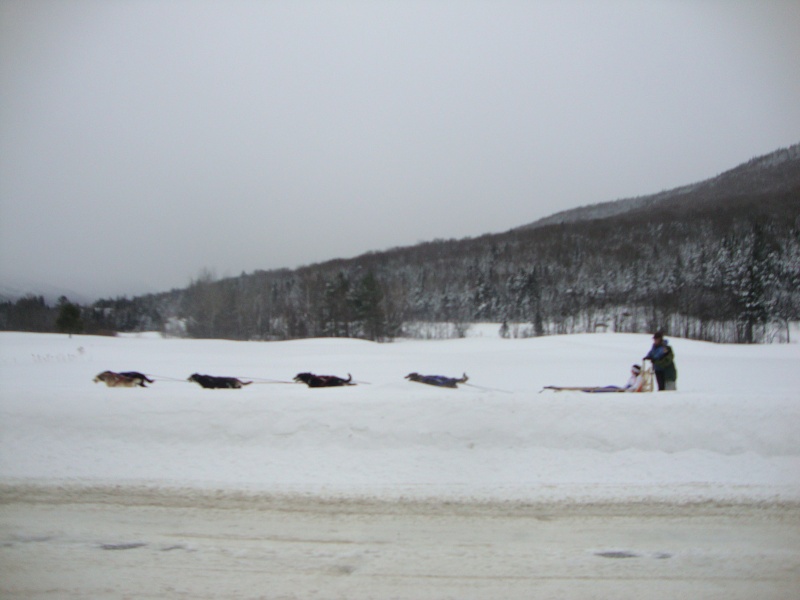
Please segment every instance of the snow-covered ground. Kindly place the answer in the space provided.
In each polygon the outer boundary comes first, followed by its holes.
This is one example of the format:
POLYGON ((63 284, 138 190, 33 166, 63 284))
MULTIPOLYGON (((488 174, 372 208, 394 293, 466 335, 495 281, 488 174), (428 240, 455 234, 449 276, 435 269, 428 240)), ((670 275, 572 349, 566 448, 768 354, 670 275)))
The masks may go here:
POLYGON ((545 385, 624 385, 632 363, 639 362, 651 345, 650 336, 608 333, 525 339, 500 339, 497 325, 474 326, 466 339, 378 344, 358 340, 318 339, 270 343, 169 339, 153 334, 104 337, 0 333, 0 482, 8 485, 135 486, 364 497, 552 501, 622 501, 653 499, 675 502, 727 499, 794 501, 800 499, 800 345, 733 346, 671 338, 679 371, 678 392, 639 394, 594 394, 542 391, 545 385), (157 381, 146 389, 108 388, 92 381, 96 373, 135 370, 155 376, 157 381), (288 382, 300 371, 342 375, 352 373, 359 386, 316 390, 288 382), (242 390, 205 390, 185 379, 194 372, 256 380, 242 390), (454 391, 412 383, 403 378, 411 372, 470 377, 469 384, 454 391))
POLYGON ((164 339, 154 334, 114 338, 0 333, 0 596, 17 599, 139 598, 417 600, 505 598, 666 600, 679 597, 730 600, 789 598, 800 586, 798 509, 800 497, 800 346, 728 346, 673 339, 679 372, 677 393, 598 394, 542 391, 543 386, 621 384, 650 346, 649 335, 602 334, 503 340, 496 325, 474 327, 466 340, 373 342, 327 339, 264 343, 164 339), (158 379, 149 389, 108 388, 91 380, 106 370, 140 370, 158 379), (301 371, 354 376, 358 386, 315 390, 289 381, 301 371), (242 390, 205 390, 185 379, 194 372, 256 379, 242 390), (457 376, 468 372, 469 384, 453 391, 405 381, 410 371, 457 376))

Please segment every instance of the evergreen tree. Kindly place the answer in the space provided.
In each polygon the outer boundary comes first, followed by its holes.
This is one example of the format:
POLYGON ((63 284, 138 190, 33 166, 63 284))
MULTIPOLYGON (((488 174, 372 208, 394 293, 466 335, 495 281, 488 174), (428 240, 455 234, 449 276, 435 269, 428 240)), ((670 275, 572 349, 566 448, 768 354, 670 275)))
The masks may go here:
POLYGON ((360 323, 364 336, 368 339, 375 341, 382 341, 386 339, 386 318, 383 306, 383 288, 371 270, 361 279, 353 296, 354 313, 360 323))
POLYGON ((322 321, 323 335, 331 337, 350 337, 351 333, 350 329, 353 318, 351 287, 350 280, 344 272, 340 271, 336 276, 334 280, 325 284, 322 321))
POLYGON ((753 224, 751 234, 749 238, 749 250, 744 256, 744 264, 737 283, 738 313, 738 320, 743 331, 742 341, 749 344, 757 341, 757 331, 767 323, 770 313, 767 295, 767 289, 772 273, 770 262, 770 253, 765 233, 762 227, 758 224, 753 224))
POLYGON ((29 295, 19 299, 14 303, 8 302, 3 305, 4 321, 2 325, 4 329, 21 331, 40 332, 53 331, 54 322, 56 317, 55 311, 46 304, 44 297, 29 295))
POLYGON ((62 296, 59 300, 59 313, 56 322, 56 326, 59 332, 68 333, 70 337, 74 334, 83 332, 84 325, 81 316, 81 311, 79 306, 68 301, 66 297, 62 296))

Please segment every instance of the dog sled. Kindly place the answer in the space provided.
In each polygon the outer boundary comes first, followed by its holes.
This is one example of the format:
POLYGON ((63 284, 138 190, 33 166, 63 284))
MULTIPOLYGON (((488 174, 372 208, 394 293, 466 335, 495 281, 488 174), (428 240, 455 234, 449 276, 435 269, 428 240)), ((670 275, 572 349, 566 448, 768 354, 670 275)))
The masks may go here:
POLYGON ((578 391, 586 393, 634 393, 653 392, 653 387, 654 375, 652 365, 646 365, 640 371, 639 375, 641 380, 636 383, 634 389, 631 389, 631 381, 627 386, 623 387, 611 385, 605 386, 545 386, 542 390, 550 390, 558 392, 565 391, 578 391))
POLYGON ((551 390, 559 392, 562 391, 579 391, 587 393, 626 393, 625 389, 618 386, 545 386, 543 390, 551 390))

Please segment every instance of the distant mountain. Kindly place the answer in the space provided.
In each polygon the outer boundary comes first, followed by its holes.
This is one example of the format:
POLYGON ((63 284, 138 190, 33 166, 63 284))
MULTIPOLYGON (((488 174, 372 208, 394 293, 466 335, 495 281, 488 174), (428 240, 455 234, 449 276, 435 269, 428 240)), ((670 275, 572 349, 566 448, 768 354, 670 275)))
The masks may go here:
POLYGON ((48 304, 55 304, 60 297, 67 297, 70 301, 83 304, 94 301, 97 296, 92 296, 78 292, 72 289, 56 286, 37 281, 26 280, 22 281, 5 282, 0 285, 0 301, 9 302, 15 301, 26 296, 42 296, 48 304))
POLYGON ((797 190, 800 185, 800 143, 751 160, 717 176, 703 181, 650 195, 599 203, 559 212, 516 229, 520 230, 540 228, 545 226, 608 218, 635 211, 656 211, 665 208, 673 209, 677 206, 707 205, 720 200, 727 202, 739 198, 787 193, 797 190))
MULTIPOLYGON (((399 335, 442 336, 444 331, 459 335, 470 322, 502 322, 504 335, 521 336, 600 331, 639 332, 665 329, 670 336, 725 342, 789 341, 791 323, 800 319, 800 144, 752 160, 706 181, 647 196, 578 208, 509 231, 456 240, 439 240, 293 269, 262 271, 224 279, 200 278, 188 287, 158 294, 94 302, 82 315, 88 331, 158 330, 201 338, 277 340, 311 337, 356 337, 383 341, 399 335)), ((23 302, 22 306, 0 303, 0 328, 39 327, 47 321, 39 302, 23 302)))

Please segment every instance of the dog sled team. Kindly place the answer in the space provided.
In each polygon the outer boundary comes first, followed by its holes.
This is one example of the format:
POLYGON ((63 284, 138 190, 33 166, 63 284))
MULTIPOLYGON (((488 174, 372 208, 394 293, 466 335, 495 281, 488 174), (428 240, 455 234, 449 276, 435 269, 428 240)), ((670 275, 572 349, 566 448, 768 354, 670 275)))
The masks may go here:
MULTIPOLYGON (((677 371, 674 359, 674 351, 665 338, 663 332, 659 331, 654 334, 652 347, 642 360, 644 367, 634 363, 628 382, 623 386, 608 385, 604 386, 547 386, 543 389, 558 391, 580 391, 590 393, 610 393, 621 392, 628 393, 649 392, 653 390, 655 378, 659 391, 676 390, 677 371)), ((94 383, 103 382, 109 387, 147 387, 146 383, 154 383, 155 380, 142 373, 135 371, 114 372, 105 370, 94 378, 94 383)), ((319 375, 309 372, 301 372, 294 377, 293 382, 306 384, 310 388, 339 387, 356 385, 351 374, 347 378, 331 375, 319 375)), ((240 389, 255 382, 232 377, 223 377, 194 373, 187 380, 207 389, 240 389)), ((469 378, 465 373, 459 378, 436 375, 424 375, 413 371, 404 377, 410 381, 438 387, 457 388, 459 384, 466 384, 469 378)), ((269 383, 291 383, 283 381, 269 381, 269 383)))
MULTIPOLYGON (((154 380, 141 373, 133 371, 121 372, 104 371, 94 378, 94 383, 103 382, 109 387, 147 387, 144 383, 154 383, 154 380)), ((333 375, 319 375, 309 372, 297 373, 292 382, 305 384, 310 388, 335 387, 351 386, 357 384, 349 373, 347 379, 333 375)), ((186 380, 195 383, 206 389, 240 389, 255 382, 243 380, 235 377, 225 377, 194 373, 186 380)), ((465 373, 460 379, 438 375, 424 375, 414 372, 404 377, 409 380, 439 387, 456 388, 459 383, 465 383, 469 380, 465 373)), ((268 383, 291 383, 282 381, 271 381, 268 383)))

